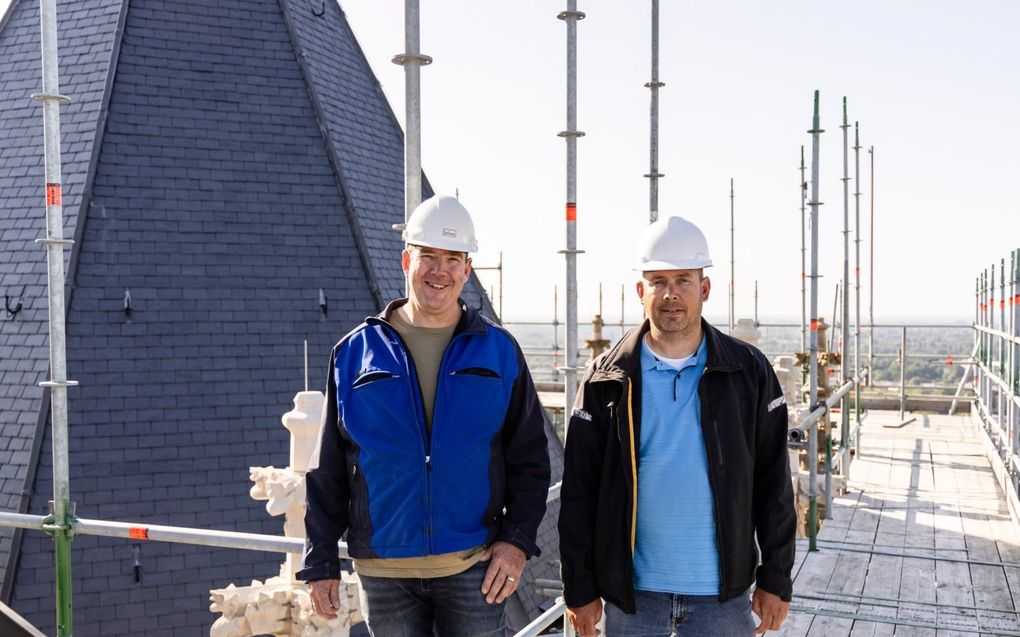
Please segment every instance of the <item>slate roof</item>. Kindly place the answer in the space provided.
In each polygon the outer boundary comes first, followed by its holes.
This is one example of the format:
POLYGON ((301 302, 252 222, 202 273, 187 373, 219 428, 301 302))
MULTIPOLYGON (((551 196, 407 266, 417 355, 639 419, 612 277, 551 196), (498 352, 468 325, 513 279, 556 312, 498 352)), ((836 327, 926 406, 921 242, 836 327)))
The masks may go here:
MULTIPOLYGON (((20 303, 23 308, 12 319, 7 312, 0 313, 0 511, 24 511, 28 501, 23 492, 30 474, 34 448, 38 449, 43 392, 37 384, 45 379, 48 368, 45 252, 33 242, 44 234, 42 108, 28 96, 40 91, 39 2, 15 0, 0 24, 0 247, 0 293, 9 298, 11 308, 20 303)), ((98 114, 103 100, 122 0, 91 0, 86 10, 85 2, 60 2, 58 14, 61 90, 74 101, 61 109, 65 237, 73 238, 97 131, 98 114)), ((14 531, 0 528, 0 583, 9 584, 8 572, 14 531)), ((0 598, 4 597, 7 586, 0 586, 0 598)))
MULTIPOLYGON (((390 228, 402 219, 402 142, 395 119, 337 4, 298 0, 58 0, 62 92, 75 101, 61 110, 65 235, 78 240, 68 259, 71 293, 67 318, 68 375, 82 384, 69 394, 72 497, 84 517, 279 534, 282 524, 248 496, 248 466, 287 464, 287 434, 278 421, 303 383, 302 339, 310 344, 313 387, 321 386, 326 354, 340 335, 403 290, 399 234, 390 228), (329 300, 327 316, 319 308, 320 288, 329 300), (130 290, 131 314, 123 312, 125 292, 130 290)), ((39 87, 38 2, 15 0, 0 28, 0 289, 23 306, 15 316, 0 315, 0 509, 44 513, 52 488, 46 401, 37 384, 47 376, 47 322, 44 252, 32 242, 43 233, 41 109, 26 97, 39 87)), ((126 541, 82 536, 73 542, 75 635, 192 635, 205 633, 213 618, 207 607, 208 589, 273 575, 281 558, 277 555, 155 543, 140 545, 141 583, 134 582, 134 546, 126 541)), ((46 535, 28 531, 19 538, 0 528, 0 596, 45 633, 54 633, 52 545, 46 535)), ((492 309, 475 279, 464 293, 471 305, 492 309)))

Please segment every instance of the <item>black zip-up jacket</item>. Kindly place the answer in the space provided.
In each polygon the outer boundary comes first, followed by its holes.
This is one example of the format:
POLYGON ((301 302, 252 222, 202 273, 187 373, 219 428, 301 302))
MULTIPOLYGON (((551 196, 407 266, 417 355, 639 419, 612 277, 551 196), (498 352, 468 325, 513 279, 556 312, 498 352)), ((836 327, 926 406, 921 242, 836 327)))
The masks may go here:
MULTIPOLYGON (((766 357, 756 348, 725 335, 702 320, 708 351, 707 365, 698 387, 701 404, 701 426, 709 463, 709 480, 713 492, 720 564, 720 602, 745 592, 752 583, 787 600, 791 600, 796 520, 787 449, 787 410, 780 385, 766 357)), ((569 421, 559 520, 560 545, 565 601, 569 607, 579 607, 601 597, 628 613, 636 613, 633 577, 633 556, 637 515, 637 484, 640 438, 641 393, 640 342, 650 328, 647 320, 599 358, 586 371, 569 421)), ((681 493, 662 493, 662 498, 684 497, 681 493)))

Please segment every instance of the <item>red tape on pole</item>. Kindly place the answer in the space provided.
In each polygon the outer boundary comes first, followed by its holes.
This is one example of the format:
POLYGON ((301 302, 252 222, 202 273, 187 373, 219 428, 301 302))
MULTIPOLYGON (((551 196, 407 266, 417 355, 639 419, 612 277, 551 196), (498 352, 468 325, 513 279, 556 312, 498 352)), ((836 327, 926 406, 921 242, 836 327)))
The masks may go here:
POLYGON ((62 192, 60 183, 46 183, 46 206, 58 206, 62 205, 62 192))
POLYGON ((576 203, 566 203, 566 221, 576 221, 576 203))
POLYGON ((131 527, 129 530, 129 536, 134 539, 143 540, 148 540, 148 527, 131 527))

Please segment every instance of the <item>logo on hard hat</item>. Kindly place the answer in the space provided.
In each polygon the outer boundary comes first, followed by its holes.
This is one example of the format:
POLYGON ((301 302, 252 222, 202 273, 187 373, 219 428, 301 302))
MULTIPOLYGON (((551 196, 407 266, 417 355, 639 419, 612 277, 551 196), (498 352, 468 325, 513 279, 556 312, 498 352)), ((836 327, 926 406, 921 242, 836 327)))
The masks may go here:
POLYGON ((456 229, 450 228, 446 228, 444 227, 442 232, 443 236, 453 238, 457 238, 457 233, 456 229))

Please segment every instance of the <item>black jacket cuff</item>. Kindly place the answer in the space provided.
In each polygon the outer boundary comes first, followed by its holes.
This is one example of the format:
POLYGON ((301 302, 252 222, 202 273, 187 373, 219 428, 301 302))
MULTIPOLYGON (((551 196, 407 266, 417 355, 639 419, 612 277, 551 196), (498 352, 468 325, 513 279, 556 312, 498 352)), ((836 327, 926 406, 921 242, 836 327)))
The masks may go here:
POLYGON ((775 573, 767 571, 762 565, 758 569, 756 577, 756 587, 779 596, 784 601, 788 602, 792 600, 792 580, 788 577, 777 575, 775 573))
POLYGON ((339 562, 333 563, 324 563, 307 566, 296 573, 296 578, 303 581, 308 582, 331 579, 339 580, 341 575, 341 566, 339 562))

